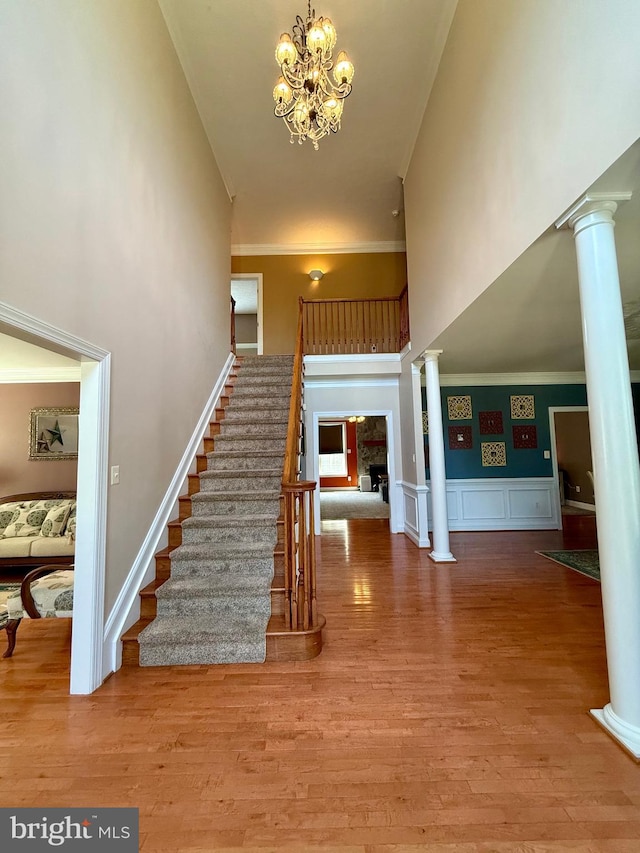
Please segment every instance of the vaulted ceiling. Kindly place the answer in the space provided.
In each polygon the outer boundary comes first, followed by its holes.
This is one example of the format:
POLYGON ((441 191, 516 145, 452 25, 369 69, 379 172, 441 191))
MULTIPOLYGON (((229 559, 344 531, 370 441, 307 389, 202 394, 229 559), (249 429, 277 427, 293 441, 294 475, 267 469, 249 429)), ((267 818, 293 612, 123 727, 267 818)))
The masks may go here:
POLYGON ((233 200, 232 241, 235 247, 276 247, 331 246, 364 243, 401 243, 404 239, 402 180, 407 168, 456 5, 456 0, 318 0, 312 4, 318 14, 332 19, 338 34, 336 50, 346 49, 356 69, 352 93, 345 102, 341 132, 321 140, 316 152, 309 142, 292 145, 283 120, 274 117, 272 91, 280 73, 274 52, 281 33, 292 29, 296 15, 307 16, 306 0, 159 0, 220 170, 233 200))
MULTIPOLYGON (((322 140, 318 152, 308 143, 291 145, 284 122, 273 115, 272 89, 279 74, 273 51, 282 31, 291 31, 296 15, 306 15, 305 0, 159 0, 210 142, 233 203, 232 248, 236 254, 370 247, 396 249, 403 246, 404 229, 402 184, 455 11, 457 0, 315 0, 317 14, 332 18, 338 33, 337 50, 346 49, 356 68, 352 95, 345 101, 342 128, 338 134, 322 140)), ((575 251, 570 233, 558 232, 551 222, 547 231, 431 345, 444 350, 440 368, 447 373, 580 371, 584 368, 575 251)), ((640 146, 633 146, 595 185, 596 190, 634 190, 633 199, 618 210, 616 232, 632 368, 640 369, 640 240, 640 146)))

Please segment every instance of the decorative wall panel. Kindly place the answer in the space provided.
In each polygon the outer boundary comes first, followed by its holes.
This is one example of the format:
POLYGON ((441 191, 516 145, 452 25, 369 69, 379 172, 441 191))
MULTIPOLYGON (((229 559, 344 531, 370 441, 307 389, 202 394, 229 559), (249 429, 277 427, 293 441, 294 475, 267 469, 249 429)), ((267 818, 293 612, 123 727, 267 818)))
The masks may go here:
POLYGON ((449 426, 448 428, 449 448, 453 450, 472 449, 473 445, 472 430, 471 426, 449 426))
POLYGON ((537 448, 538 444, 537 439, 537 429, 536 425, 513 425, 513 445, 515 449, 532 449, 537 448))
POLYGON ((504 433, 503 420, 503 415, 502 411, 484 411, 479 413, 479 431, 481 435, 500 435, 504 433))
POLYGON ((497 467, 506 466, 506 446, 505 442, 497 441, 499 442, 481 442, 481 455, 483 467, 497 467))
POLYGON ((513 395, 510 397, 511 419, 535 419, 535 406, 534 395, 513 395))
POLYGON ((423 434, 428 434, 429 430, 428 412, 424 411, 422 413, 422 430, 423 434))
POLYGON ((448 416, 449 420, 466 420, 472 418, 472 404, 470 395, 461 395, 457 396, 447 396, 448 416))

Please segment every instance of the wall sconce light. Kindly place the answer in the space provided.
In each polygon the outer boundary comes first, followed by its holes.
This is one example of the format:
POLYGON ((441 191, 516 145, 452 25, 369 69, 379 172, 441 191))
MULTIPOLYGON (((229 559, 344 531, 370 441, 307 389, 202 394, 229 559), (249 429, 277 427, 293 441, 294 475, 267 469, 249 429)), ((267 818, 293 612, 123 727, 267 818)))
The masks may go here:
POLYGON ((311 280, 316 282, 322 279, 324 272, 320 269, 314 269, 309 272, 309 276, 311 280))

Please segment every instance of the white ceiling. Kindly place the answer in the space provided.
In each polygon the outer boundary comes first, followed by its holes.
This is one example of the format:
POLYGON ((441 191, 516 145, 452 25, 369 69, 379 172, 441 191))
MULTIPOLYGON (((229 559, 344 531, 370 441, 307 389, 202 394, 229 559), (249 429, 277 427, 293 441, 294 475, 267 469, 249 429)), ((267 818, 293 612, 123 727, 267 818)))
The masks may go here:
POLYGON ((0 333, 0 370, 8 371, 19 370, 27 370, 72 369, 78 370, 78 361, 8 335, 0 333))
POLYGON ((454 12, 457 0, 316 0, 312 5, 319 15, 332 18, 338 34, 336 51, 345 49, 356 67, 353 91, 345 103, 341 132, 320 141, 318 152, 308 143, 291 145, 283 120, 274 118, 272 92, 280 72, 273 55, 281 32, 291 31, 297 13, 306 17, 306 0, 159 0, 222 175, 233 198, 232 243, 236 246, 332 246, 357 243, 392 243, 404 241, 404 217, 392 217, 392 211, 403 209, 402 183, 454 12))

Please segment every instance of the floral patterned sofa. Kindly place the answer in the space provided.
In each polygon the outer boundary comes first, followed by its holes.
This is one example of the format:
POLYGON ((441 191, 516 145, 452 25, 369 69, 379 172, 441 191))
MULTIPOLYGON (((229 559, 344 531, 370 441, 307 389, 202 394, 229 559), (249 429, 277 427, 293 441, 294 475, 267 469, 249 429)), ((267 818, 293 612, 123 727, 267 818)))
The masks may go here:
POLYGON ((46 564, 69 565, 73 563, 75 550, 76 493, 62 491, 18 494, 0 498, 0 570, 4 567, 36 567, 46 564))
POLYGON ((0 629, 5 628, 7 635, 8 645, 3 657, 11 657, 15 648, 17 628, 23 618, 71 618, 73 609, 74 567, 62 569, 56 565, 45 565, 32 570, 23 579, 20 589, 10 594, 5 603, 0 606, 0 629))

